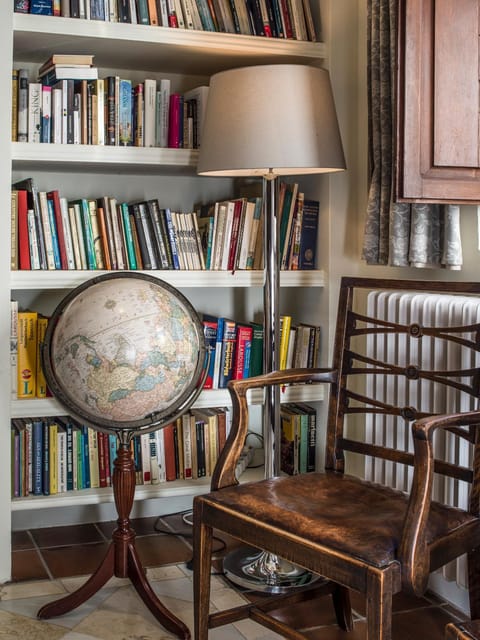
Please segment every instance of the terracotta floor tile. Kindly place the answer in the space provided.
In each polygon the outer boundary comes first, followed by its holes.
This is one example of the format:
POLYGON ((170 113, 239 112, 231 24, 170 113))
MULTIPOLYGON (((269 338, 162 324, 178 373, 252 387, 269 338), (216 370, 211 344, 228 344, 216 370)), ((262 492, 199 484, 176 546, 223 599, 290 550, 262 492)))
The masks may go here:
POLYGON ((30 530, 31 534, 39 548, 49 548, 81 544, 86 544, 94 542, 102 542, 104 539, 94 524, 79 524, 81 525, 63 526, 30 530))
POLYGON ((35 546, 31 536, 28 531, 13 531, 11 537, 12 550, 16 551, 35 548, 35 546))
POLYGON ((12 582, 16 582, 30 580, 48 579, 50 577, 44 565, 38 552, 30 549, 31 550, 21 550, 12 552, 12 582))
POLYGON ((51 573, 54 578, 61 578, 80 575, 85 575, 93 573, 97 568, 105 555, 109 545, 107 542, 101 542, 84 545, 80 545, 51 548, 42 549, 42 556, 51 573))
POLYGON ((142 563, 145 567, 159 566, 165 564, 185 562, 191 559, 192 553, 191 549, 187 546, 183 540, 175 536, 159 535, 157 536, 144 536, 136 538, 136 548, 142 563))

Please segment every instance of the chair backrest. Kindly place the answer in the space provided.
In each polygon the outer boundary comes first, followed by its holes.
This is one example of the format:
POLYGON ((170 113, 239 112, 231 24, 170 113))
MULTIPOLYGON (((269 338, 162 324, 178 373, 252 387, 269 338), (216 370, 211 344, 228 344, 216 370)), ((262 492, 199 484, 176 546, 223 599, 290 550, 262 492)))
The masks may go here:
MULTIPOLYGON (((343 278, 341 283, 334 351, 333 367, 339 371, 338 382, 333 385, 330 397, 326 450, 326 468, 344 472, 346 460, 355 465, 356 473, 360 463, 367 479, 407 491, 410 487, 413 456, 411 425, 415 419, 434 414, 455 413, 480 409, 480 284, 351 278, 343 278)), ((470 500, 470 483, 478 483, 478 471, 473 473, 474 461, 479 459, 473 428, 455 428, 439 436, 435 446, 435 479, 434 499, 478 513, 478 500, 470 500)))

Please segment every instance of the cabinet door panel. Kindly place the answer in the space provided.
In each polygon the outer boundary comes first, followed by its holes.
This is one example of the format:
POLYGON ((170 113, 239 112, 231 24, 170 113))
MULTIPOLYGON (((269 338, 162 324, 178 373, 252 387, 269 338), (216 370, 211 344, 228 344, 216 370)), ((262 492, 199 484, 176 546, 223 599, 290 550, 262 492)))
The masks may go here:
POLYGON ((398 173, 397 194, 398 200, 454 202, 480 201, 479 114, 479 0, 404 0, 401 5, 399 48, 399 123, 397 145, 397 159, 398 173))

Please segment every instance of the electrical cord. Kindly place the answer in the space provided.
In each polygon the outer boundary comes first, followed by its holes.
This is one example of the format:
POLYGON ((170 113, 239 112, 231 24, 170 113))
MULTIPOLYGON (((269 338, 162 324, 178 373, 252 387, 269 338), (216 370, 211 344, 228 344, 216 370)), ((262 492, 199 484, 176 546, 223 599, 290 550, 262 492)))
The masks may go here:
MULTIPOLYGON (((167 518, 177 516, 182 516, 182 521, 189 526, 193 526, 193 521, 188 519, 188 515, 192 513, 191 510, 176 512, 157 517, 153 527, 156 532, 168 535, 193 539, 193 532, 170 529, 159 525, 160 521, 167 518)), ((213 553, 218 553, 226 548, 226 543, 220 538, 214 535, 213 537, 213 541, 219 543, 218 546, 213 548, 213 553)), ((193 571, 193 557, 185 563, 186 568, 193 571)), ((224 572, 212 572, 212 575, 224 575, 224 572)))

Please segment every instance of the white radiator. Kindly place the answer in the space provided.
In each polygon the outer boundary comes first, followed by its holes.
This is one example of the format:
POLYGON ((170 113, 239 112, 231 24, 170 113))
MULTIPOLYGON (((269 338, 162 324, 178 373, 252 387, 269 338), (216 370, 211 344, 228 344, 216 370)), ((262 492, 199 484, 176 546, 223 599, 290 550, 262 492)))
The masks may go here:
MULTIPOLYGON (((480 298, 433 294, 387 292, 373 292, 368 295, 367 316, 404 324, 417 323, 422 326, 463 327, 480 322, 480 298)), ((423 337, 419 340, 404 334, 398 335, 379 334, 367 336, 367 354, 377 359, 403 366, 421 365, 422 369, 455 370, 459 368, 480 366, 480 356, 460 345, 436 338, 423 337)), ((423 412, 442 413, 472 410, 479 408, 479 400, 457 390, 428 380, 407 380, 401 376, 389 376, 385 375, 367 383, 367 395, 380 401, 401 407, 411 406, 423 412)), ((412 452, 411 422, 395 417, 366 414, 366 437, 369 442, 412 452)), ((403 490, 409 490, 413 470, 408 466, 387 461, 367 460, 365 470, 366 478, 403 490)), ((469 443, 455 439, 447 432, 441 440, 436 434, 436 457, 459 464, 468 464, 472 448, 469 443)), ((468 499, 466 483, 436 476, 434 488, 434 497, 454 506, 467 507, 468 499)), ((448 580, 455 580, 459 586, 466 586, 466 561, 464 557, 443 568, 444 577, 448 580)), ((476 339, 471 331, 459 335, 468 339, 476 339)))

